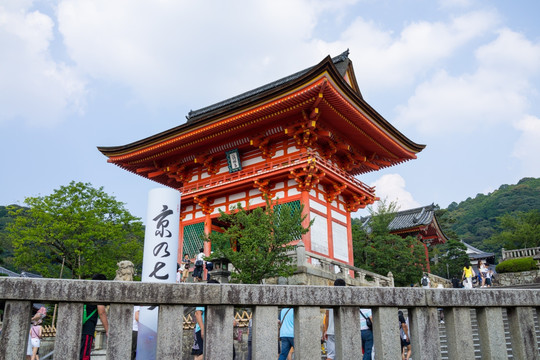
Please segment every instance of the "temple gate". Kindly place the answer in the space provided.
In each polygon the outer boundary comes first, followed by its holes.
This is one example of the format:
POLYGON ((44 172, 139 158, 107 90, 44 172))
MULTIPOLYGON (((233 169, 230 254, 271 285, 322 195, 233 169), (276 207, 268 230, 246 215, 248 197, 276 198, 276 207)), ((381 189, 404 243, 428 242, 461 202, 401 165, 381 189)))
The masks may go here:
POLYGON ((310 232, 302 237, 306 250, 346 264, 353 265, 351 214, 376 200, 375 189, 359 181, 356 176, 414 159, 425 146, 414 143, 397 130, 364 100, 356 81, 352 64, 347 51, 334 58, 326 57, 319 64, 248 92, 204 108, 189 112, 186 123, 128 145, 111 147, 98 147, 110 163, 166 186, 176 189, 182 193, 179 258, 186 253, 193 257, 203 245, 207 256, 212 249, 209 243, 203 243, 199 235, 219 231, 219 210, 228 211, 238 203, 245 207, 264 206, 264 195, 277 200, 279 204, 288 203, 294 206, 304 205, 306 226, 311 219, 316 219, 310 232))

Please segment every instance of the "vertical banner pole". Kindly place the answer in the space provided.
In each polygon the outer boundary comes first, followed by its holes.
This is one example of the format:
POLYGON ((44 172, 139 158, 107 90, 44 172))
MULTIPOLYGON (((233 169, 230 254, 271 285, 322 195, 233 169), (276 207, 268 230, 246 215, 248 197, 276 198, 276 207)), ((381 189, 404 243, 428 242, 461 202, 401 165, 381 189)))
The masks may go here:
MULTIPOLYGON (((169 188, 156 188, 149 191, 144 245, 142 275, 142 282, 175 283, 177 266, 180 210, 180 192, 169 188)), ((139 322, 137 346, 137 359, 156 360, 158 315, 158 306, 141 306, 139 316, 139 322)))

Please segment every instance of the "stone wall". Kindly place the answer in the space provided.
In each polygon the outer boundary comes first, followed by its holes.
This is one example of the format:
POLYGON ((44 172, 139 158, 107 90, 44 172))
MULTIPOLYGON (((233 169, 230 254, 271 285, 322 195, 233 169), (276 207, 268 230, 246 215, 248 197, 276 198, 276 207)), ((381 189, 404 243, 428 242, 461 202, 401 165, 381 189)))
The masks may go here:
POLYGON ((512 273, 506 273, 496 274, 497 282, 498 286, 505 286, 522 285, 527 284, 540 283, 540 270, 534 270, 532 271, 528 271, 512 273))

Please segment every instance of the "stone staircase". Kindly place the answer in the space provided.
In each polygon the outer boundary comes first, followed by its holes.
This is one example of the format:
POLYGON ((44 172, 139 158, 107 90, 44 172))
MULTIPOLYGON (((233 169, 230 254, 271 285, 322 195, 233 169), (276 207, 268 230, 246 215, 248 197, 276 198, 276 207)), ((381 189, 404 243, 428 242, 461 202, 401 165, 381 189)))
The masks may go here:
MULTIPOLYGON (((471 313, 472 335, 474 344, 475 354, 475 359, 482 359, 481 352, 480 343, 478 331, 478 325, 476 315, 476 311, 473 309, 471 309, 471 313)), ((448 349, 446 329, 444 324, 439 324, 439 330, 441 350, 441 360, 448 360, 448 349)), ((507 316, 506 309, 503 309, 503 319, 505 331, 506 345, 507 350, 508 354, 508 359, 514 359, 512 351, 510 334, 507 316)), ((540 344, 540 330, 539 323, 536 312, 532 312, 534 313, 535 330, 537 341, 540 344)), ((539 353, 540 355, 540 348, 539 353)), ((414 357, 414 351, 413 354, 414 357)))

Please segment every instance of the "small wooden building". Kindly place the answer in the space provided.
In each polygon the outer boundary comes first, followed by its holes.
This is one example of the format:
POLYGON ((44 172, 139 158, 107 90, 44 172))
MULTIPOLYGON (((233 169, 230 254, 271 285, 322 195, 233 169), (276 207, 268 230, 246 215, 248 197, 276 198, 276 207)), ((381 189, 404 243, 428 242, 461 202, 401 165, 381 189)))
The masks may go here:
MULTIPOLYGON (((425 146, 414 143, 396 129, 364 100, 356 80, 352 63, 347 51, 335 58, 327 57, 314 66, 242 94, 198 110, 188 112, 187 123, 123 146, 98 147, 110 162, 128 171, 179 191, 182 195, 179 258, 184 254, 195 255, 203 244, 199 235, 220 230, 217 221, 219 210, 227 211, 237 203, 253 207, 264 205, 264 195, 295 206, 302 204, 307 215, 306 223, 315 218, 311 231, 302 238, 307 250, 353 266, 351 213, 376 201, 375 189, 364 184, 357 177, 361 174, 396 165, 414 158, 425 146)), ((210 244, 204 244, 206 254, 210 252, 210 244)))
MULTIPOLYGON (((391 234, 399 235, 404 238, 410 236, 417 238, 422 243, 424 247, 427 267, 427 271, 430 272, 430 266, 428 250, 429 246, 445 243, 448 239, 440 227, 435 214, 437 207, 433 204, 430 205, 396 212, 395 216, 388 226, 391 234)), ((361 219, 362 226, 369 226, 370 216, 361 219)))

